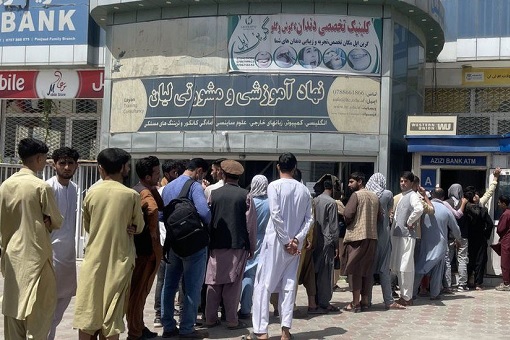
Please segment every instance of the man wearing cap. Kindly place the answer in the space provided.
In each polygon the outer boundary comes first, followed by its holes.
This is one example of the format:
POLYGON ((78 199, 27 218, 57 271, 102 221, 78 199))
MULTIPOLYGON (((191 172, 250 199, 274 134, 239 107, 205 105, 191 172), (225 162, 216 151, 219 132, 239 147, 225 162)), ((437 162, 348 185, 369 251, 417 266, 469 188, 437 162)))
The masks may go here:
POLYGON ((220 324, 217 314, 218 308, 223 298, 226 316, 227 328, 232 329, 246 328, 247 325, 239 321, 237 313, 244 270, 247 259, 251 258, 256 247, 257 227, 257 218, 255 208, 252 199, 247 190, 239 187, 238 180, 245 170, 239 162, 232 160, 225 160, 221 162, 222 175, 225 185, 211 192, 210 198, 211 220, 209 225, 210 241, 209 247, 210 251, 205 280, 207 286, 206 307, 205 313, 206 319, 206 326, 213 327, 220 324))

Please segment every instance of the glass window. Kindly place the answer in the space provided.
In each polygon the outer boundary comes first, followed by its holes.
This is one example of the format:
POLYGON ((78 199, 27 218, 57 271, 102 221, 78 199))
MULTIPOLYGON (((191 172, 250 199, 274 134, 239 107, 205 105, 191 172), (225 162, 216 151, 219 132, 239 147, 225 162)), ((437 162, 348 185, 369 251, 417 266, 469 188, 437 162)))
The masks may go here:
POLYGON ((478 10, 477 12, 479 17, 478 22, 478 31, 477 37, 483 38, 492 37, 498 37, 500 30, 500 15, 499 10, 500 0, 484 0, 483 4, 477 2, 478 6, 478 10))
POLYGON ((459 0, 459 3, 457 7, 458 13, 458 38, 475 38, 477 35, 478 15, 477 11, 478 5, 479 0, 459 0))

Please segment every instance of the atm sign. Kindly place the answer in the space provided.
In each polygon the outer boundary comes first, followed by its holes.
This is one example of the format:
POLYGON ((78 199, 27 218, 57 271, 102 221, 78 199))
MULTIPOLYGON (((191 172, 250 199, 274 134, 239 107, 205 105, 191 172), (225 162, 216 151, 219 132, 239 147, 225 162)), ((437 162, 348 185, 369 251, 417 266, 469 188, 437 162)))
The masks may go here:
POLYGON ((486 157, 482 156, 422 156, 421 165, 450 166, 468 166, 472 167, 477 166, 486 166, 486 157))

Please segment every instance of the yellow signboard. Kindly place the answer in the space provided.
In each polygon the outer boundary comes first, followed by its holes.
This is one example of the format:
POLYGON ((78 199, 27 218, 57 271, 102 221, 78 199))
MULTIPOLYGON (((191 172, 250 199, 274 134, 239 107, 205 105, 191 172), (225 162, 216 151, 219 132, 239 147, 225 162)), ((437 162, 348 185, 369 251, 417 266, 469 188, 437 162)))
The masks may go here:
POLYGON ((462 69, 462 86, 474 86, 478 87, 483 86, 510 86, 510 68, 475 68, 467 67, 462 69))

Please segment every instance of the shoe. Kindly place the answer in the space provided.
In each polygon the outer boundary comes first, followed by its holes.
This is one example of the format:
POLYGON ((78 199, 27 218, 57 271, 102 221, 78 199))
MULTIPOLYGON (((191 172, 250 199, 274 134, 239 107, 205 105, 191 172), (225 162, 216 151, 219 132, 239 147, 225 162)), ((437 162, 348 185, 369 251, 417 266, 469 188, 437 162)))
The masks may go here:
POLYGON ((328 312, 328 310, 324 308, 318 307, 318 306, 315 308, 308 307, 307 313, 310 314, 327 314, 328 312))
POLYGON ((440 293, 445 294, 454 294, 454 291, 450 288, 443 288, 442 292, 440 293))
POLYGON ((434 300, 438 301, 436 300, 441 300, 441 299, 440 295, 438 295, 434 297, 430 297, 430 300, 434 301, 434 300))
POLYGON ((234 326, 227 326, 228 331, 229 330, 233 330, 244 329, 248 328, 248 325, 245 323, 241 321, 238 321, 238 324, 234 326))
POLYGON ((469 288, 466 286, 458 286, 457 291, 462 292, 469 291, 469 288))
POLYGON ((211 328, 221 325, 221 321, 218 319, 216 319, 214 323, 208 324, 209 323, 204 323, 204 327, 209 328, 211 328))
POLYGON ((360 301, 360 306, 362 311, 365 311, 371 308, 372 304, 370 303, 361 303, 360 301))
POLYGON ((161 319, 160 317, 156 317, 154 320, 154 327, 157 328, 163 327, 162 322, 161 324, 161 319))
POLYGON ((202 339, 207 338, 209 337, 209 333, 206 331, 199 330, 195 330, 191 333, 185 334, 179 334, 179 338, 182 339, 202 339))
POLYGON ((399 304, 405 306, 411 306, 413 305, 413 301, 412 299, 408 300, 403 299, 405 298, 401 298, 396 302, 399 304))
POLYGON ((392 291, 392 297, 395 298, 399 298, 400 297, 398 293, 396 291, 392 291))
POLYGON ((147 339, 151 339, 157 337, 158 335, 158 333, 150 331, 146 326, 142 331, 142 336, 143 336, 147 339))
POLYGON ((510 291, 510 285, 508 284, 501 283, 499 286, 498 286, 494 288, 498 291, 510 291))
POLYGON ((238 318, 244 320, 250 319, 251 318, 251 314, 249 313, 241 313, 239 310, 238 314, 238 318))
POLYGON ((162 335, 162 338, 171 338, 179 336, 179 329, 177 327, 172 330, 173 331, 167 331, 169 332, 164 331, 162 335))

